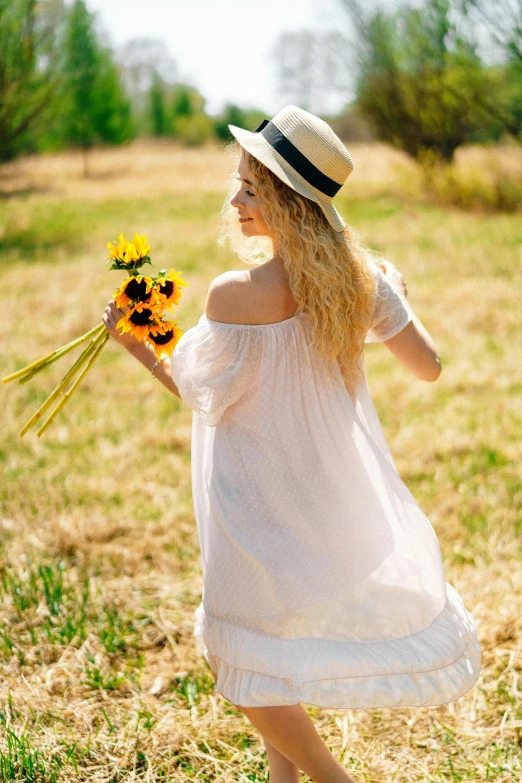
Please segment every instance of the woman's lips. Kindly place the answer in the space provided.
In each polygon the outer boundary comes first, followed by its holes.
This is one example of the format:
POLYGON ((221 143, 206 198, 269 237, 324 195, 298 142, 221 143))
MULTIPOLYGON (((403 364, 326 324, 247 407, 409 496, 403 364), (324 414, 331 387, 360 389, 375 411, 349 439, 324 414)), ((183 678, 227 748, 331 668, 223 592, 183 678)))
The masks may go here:
POLYGON ((240 217, 238 218, 240 223, 244 223, 248 222, 253 219, 251 218, 242 218, 240 217))

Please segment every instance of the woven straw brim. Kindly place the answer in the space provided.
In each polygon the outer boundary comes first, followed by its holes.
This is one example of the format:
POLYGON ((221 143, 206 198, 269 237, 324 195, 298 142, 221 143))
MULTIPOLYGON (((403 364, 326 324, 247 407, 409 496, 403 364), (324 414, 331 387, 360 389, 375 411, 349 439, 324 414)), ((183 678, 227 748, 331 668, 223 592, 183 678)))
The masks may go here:
POLYGON ((342 231, 346 224, 337 210, 333 205, 330 198, 311 186, 268 142, 261 133, 251 132, 233 125, 228 125, 230 131, 242 147, 268 168, 286 184, 300 194, 318 204, 324 213, 331 226, 337 231, 342 231))

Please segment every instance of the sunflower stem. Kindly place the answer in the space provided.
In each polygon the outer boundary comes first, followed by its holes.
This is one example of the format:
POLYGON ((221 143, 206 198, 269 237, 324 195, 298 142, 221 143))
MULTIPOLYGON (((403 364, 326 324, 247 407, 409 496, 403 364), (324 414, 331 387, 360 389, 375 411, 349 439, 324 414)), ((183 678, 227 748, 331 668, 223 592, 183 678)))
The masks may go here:
POLYGON ((46 366, 67 353, 96 333, 101 333, 101 331, 107 327, 102 323, 70 342, 53 350, 53 351, 12 374, 7 376, 2 379, 2 385, 30 374, 34 375, 46 366))
MULTIPOLYGON (((69 345, 65 346, 61 349, 57 349, 54 355, 53 355, 43 363, 37 366, 36 368, 29 372, 23 377, 19 379, 19 384, 23 384, 26 383, 42 370, 50 365, 72 350, 75 347, 86 339, 84 335, 84 339, 80 342, 79 340, 74 342, 74 345, 69 345)), ((87 333, 90 337, 94 333, 101 334, 105 328, 104 324, 101 325, 87 333)))
POLYGON ((104 337, 109 336, 104 326, 105 332, 105 336, 102 332, 94 337, 56 387, 24 426, 20 432, 21 437, 36 423, 59 395, 84 364, 96 348, 99 343, 104 337))
POLYGON ((63 396, 57 405, 37 432, 37 436, 40 437, 54 419, 59 412, 65 405, 72 395, 101 352, 110 336, 108 333, 100 337, 97 342, 98 343, 88 361, 79 374, 71 387, 63 396))

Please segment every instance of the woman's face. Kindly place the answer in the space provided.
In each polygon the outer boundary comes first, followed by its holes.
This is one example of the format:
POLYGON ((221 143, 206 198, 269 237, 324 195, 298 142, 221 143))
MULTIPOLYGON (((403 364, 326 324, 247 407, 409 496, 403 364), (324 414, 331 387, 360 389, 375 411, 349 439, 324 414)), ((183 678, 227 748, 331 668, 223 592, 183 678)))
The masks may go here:
POLYGON ((239 186, 237 191, 229 203, 237 210, 238 217, 243 235, 251 237, 256 236, 269 236, 268 228, 262 215, 256 195, 256 181, 248 166, 248 154, 243 153, 240 160, 237 177, 239 186))

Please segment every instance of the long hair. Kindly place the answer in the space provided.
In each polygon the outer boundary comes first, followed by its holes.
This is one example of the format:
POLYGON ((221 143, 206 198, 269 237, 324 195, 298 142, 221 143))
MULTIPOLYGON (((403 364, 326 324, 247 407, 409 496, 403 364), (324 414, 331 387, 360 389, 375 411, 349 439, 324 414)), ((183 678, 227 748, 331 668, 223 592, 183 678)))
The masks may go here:
MULTIPOLYGON (((316 347, 326 363, 327 372, 334 378, 334 365, 338 364, 351 397, 355 400, 355 388, 362 376, 360 363, 366 334, 372 322, 375 279, 367 263, 368 252, 361 243, 353 230, 347 227, 339 233, 328 222, 320 207, 314 202, 302 196, 284 183, 263 164, 243 150, 241 154, 247 154, 248 165, 257 182, 256 191, 261 212, 269 230, 274 250, 283 262, 293 296, 298 306, 295 314, 306 312, 310 315, 313 335, 312 346, 316 347)), ((229 218, 235 213, 228 198, 220 212, 224 220, 220 241, 221 245, 228 239, 236 252, 246 263, 259 264, 271 256, 265 238, 240 238, 234 232, 229 218)), ((231 186, 237 189, 237 181, 231 181, 231 186)))

